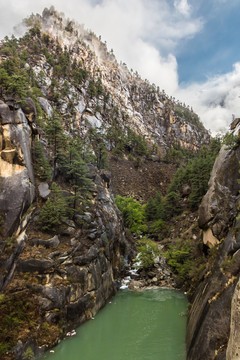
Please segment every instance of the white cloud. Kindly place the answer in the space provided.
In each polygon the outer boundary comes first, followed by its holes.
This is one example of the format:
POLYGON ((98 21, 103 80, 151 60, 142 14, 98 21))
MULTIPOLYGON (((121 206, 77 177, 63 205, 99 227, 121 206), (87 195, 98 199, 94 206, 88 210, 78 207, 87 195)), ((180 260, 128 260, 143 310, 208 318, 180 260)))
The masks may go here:
POLYGON ((187 0, 174 0, 174 5, 177 10, 181 13, 186 16, 189 16, 190 14, 191 9, 190 5, 189 5, 187 0))
POLYGON ((236 117, 240 117, 240 62, 233 65, 233 70, 227 74, 216 76, 201 84, 197 83, 190 85, 184 88, 180 88, 176 91, 175 96, 193 106, 194 110, 199 114, 202 121, 206 128, 211 130, 215 135, 218 132, 227 131, 232 120, 232 114, 236 117))

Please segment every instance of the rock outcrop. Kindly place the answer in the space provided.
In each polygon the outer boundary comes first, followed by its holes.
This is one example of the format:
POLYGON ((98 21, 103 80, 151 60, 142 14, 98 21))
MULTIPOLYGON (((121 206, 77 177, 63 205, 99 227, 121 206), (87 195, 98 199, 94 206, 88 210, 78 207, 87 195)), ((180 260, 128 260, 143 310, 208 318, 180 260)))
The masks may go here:
POLYGON ((120 279, 123 270, 124 260, 131 256, 132 250, 130 244, 126 239, 119 211, 116 206, 105 176, 100 176, 95 167, 95 178, 96 183, 93 190, 94 197, 91 208, 86 212, 80 215, 76 214, 74 220, 65 220, 64 225, 54 237, 48 237, 43 233, 44 238, 36 238, 40 231, 35 232, 37 215, 36 217, 33 209, 26 228, 21 232, 14 246, 12 254, 3 266, 5 270, 3 282, 3 289, 11 289, 12 293, 30 290, 30 296, 27 300, 35 303, 41 314, 41 323, 35 336, 22 337, 20 346, 16 346, 14 358, 20 360, 29 346, 36 355, 45 350, 47 346, 52 346, 70 330, 96 315, 100 308, 104 306, 109 298, 114 295, 118 288, 117 279, 120 279), (42 344, 40 338, 42 322, 55 327, 55 335, 52 340, 42 344))
POLYGON ((2 221, 1 232, 3 236, 11 236, 21 221, 21 217, 29 206, 32 204, 35 196, 35 184, 31 153, 31 129, 25 116, 21 109, 15 110, 10 110, 9 106, 5 103, 1 102, 0 107, 0 136, 1 140, 0 145, 0 209, 2 221))
POLYGON ((240 150, 239 146, 230 149, 224 146, 221 150, 213 168, 209 185, 209 189, 202 202, 199 211, 199 224, 203 229, 203 239, 205 239, 205 245, 209 247, 209 264, 205 274, 204 278, 197 288, 193 298, 191 309, 189 315, 187 329, 187 360, 199 360, 224 359, 231 360, 240 358, 239 345, 240 328, 237 315, 238 309, 239 284, 240 260, 239 255, 240 241, 238 212, 239 192, 239 172, 240 150))

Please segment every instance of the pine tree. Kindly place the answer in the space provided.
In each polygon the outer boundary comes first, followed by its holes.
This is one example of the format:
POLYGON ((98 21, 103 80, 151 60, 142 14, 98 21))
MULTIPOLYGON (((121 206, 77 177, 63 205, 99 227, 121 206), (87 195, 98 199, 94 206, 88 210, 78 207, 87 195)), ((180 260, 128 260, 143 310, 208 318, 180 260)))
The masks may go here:
POLYGON ((169 219, 175 215, 178 215, 181 211, 180 201, 180 197, 178 193, 174 192, 169 192, 166 197, 165 200, 165 204, 164 208, 165 212, 165 219, 169 219))
POLYGON ((56 174, 56 167, 59 155, 66 142, 62 127, 60 118, 58 114, 54 111, 52 115, 48 120, 46 127, 46 133, 50 144, 52 145, 53 149, 53 178, 55 178, 56 174))
POLYGON ((107 149, 105 144, 101 139, 97 145, 96 151, 95 151, 97 159, 97 168, 99 169, 103 169, 108 168, 108 154, 107 149))
POLYGON ((7 87, 9 83, 9 77, 6 70, 2 68, 0 70, 0 87, 1 97, 3 96, 3 92, 6 91, 7 87))
POLYGON ((74 209, 76 209, 77 204, 77 200, 80 200, 81 202, 85 202, 86 198, 89 196, 89 192, 92 186, 92 181, 88 176, 89 171, 84 161, 81 156, 76 147, 72 146, 71 145, 69 152, 69 163, 67 166, 67 175, 69 176, 69 180, 74 190, 74 196, 73 200, 74 204, 74 209))
POLYGON ((45 203, 42 208, 39 215, 38 224, 41 225, 42 229, 45 230, 53 230, 57 228, 61 224, 64 219, 66 219, 67 209, 67 205, 66 201, 63 197, 62 192, 60 188, 56 183, 52 183, 51 192, 50 196, 45 203))
POLYGON ((51 169, 49 164, 45 156, 42 145, 40 141, 36 139, 34 142, 34 168, 36 173, 39 177, 40 179, 44 181, 51 178, 51 169))

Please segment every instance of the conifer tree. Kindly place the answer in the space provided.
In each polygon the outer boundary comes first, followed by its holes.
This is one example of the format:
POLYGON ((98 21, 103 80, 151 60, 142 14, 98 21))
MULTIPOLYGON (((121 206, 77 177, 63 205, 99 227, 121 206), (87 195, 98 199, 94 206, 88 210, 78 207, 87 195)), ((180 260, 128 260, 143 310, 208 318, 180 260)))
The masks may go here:
POLYGON ((86 199, 92 186, 92 181, 88 176, 89 171, 85 163, 77 149, 77 147, 71 146, 69 152, 69 163, 67 166, 67 175, 69 176, 69 180, 74 190, 74 196, 73 200, 74 208, 75 210, 77 205, 77 200, 79 200, 84 203, 86 199))
POLYGON ((44 181, 51 178, 51 169, 49 164, 45 156, 42 145, 40 141, 36 139, 34 142, 34 166, 36 174, 38 175, 40 179, 44 181))
POLYGON ((52 230, 57 228, 61 224, 64 219, 66 219, 67 209, 67 205, 66 201, 63 197, 62 192, 60 188, 57 184, 53 182, 51 188, 51 193, 45 204, 43 206, 40 212, 38 223, 42 228, 44 230, 52 230))
POLYGON ((63 131, 60 118, 58 114, 54 111, 52 115, 48 120, 46 127, 46 133, 50 144, 52 145, 53 149, 53 178, 55 178, 56 174, 56 167, 60 152, 66 143, 65 137, 63 131))
POLYGON ((100 169, 104 169, 108 167, 108 156, 107 149, 105 144, 101 139, 97 145, 97 148, 95 152, 96 153, 97 161, 97 168, 100 169))

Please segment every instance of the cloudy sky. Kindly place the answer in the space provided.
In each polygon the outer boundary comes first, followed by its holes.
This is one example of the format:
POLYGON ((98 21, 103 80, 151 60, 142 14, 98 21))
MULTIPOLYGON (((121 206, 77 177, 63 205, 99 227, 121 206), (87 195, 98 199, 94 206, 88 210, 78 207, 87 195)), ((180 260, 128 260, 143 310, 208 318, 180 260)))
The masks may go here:
POLYGON ((144 79, 147 78, 171 95, 191 106, 199 115, 206 128, 211 130, 213 134, 227 130, 233 115, 240 118, 240 48, 239 44, 240 24, 239 18, 240 12, 240 0, 67 0, 0 0, 0 38, 13 31, 14 25, 20 23, 21 19, 34 12, 41 13, 44 7, 55 6, 56 10, 65 12, 66 16, 83 24, 107 41, 108 48, 113 49, 117 59, 126 63, 128 67, 138 71, 144 79))

